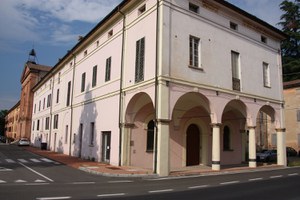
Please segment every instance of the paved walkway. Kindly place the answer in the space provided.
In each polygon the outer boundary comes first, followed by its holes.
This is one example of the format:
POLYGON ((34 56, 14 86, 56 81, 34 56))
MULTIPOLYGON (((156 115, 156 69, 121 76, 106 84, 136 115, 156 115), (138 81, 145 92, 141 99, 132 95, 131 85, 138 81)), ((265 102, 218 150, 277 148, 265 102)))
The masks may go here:
MULTIPOLYGON (((130 176, 133 177, 152 176, 156 177, 158 175, 153 174, 152 170, 134 167, 122 166, 113 166, 108 164, 96 162, 91 161, 54 152, 46 150, 41 150, 40 148, 28 147, 24 147, 26 150, 39 155, 56 161, 71 167, 95 174, 107 176, 113 176, 126 177, 130 176)), ((209 167, 205 166, 187 167, 181 169, 175 170, 170 173, 170 176, 176 176, 199 175, 214 175, 232 173, 239 173, 249 171, 260 171, 264 170, 281 169, 285 167, 273 164, 265 165, 259 164, 257 168, 249 168, 246 164, 244 165, 222 166, 222 169, 219 171, 214 171, 209 167)))

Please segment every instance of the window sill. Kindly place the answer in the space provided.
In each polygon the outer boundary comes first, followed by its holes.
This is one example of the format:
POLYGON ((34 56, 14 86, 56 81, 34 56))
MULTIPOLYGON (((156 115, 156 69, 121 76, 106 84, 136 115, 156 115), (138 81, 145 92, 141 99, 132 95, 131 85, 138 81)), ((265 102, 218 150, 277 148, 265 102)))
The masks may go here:
POLYGON ((203 68, 199 67, 195 67, 195 66, 188 65, 189 68, 201 71, 204 71, 203 68))
POLYGON ((146 153, 153 153, 155 151, 151 150, 146 150, 146 153))
POLYGON ((265 88, 271 89, 271 86, 268 86, 264 85, 265 88))

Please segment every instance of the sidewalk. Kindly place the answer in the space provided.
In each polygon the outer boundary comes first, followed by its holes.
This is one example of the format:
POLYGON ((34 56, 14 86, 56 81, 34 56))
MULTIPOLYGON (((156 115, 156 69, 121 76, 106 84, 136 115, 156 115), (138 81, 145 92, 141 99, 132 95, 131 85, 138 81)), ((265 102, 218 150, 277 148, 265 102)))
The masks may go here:
MULTIPOLYGON (((108 164, 90 161, 79 158, 66 155, 33 147, 23 147, 28 151, 61 163, 74 168, 82 170, 86 172, 99 175, 121 177, 157 177, 157 175, 152 172, 152 170, 135 167, 121 166, 112 166, 108 164)), ((279 166, 275 164, 270 164, 266 165, 259 164, 257 168, 249 168, 247 164, 243 165, 223 166, 220 171, 213 171, 210 167, 204 166, 187 167, 170 172, 170 176, 177 176, 200 175, 215 175, 233 173, 239 173, 253 171, 261 171, 268 170, 283 169, 283 166, 279 166)))

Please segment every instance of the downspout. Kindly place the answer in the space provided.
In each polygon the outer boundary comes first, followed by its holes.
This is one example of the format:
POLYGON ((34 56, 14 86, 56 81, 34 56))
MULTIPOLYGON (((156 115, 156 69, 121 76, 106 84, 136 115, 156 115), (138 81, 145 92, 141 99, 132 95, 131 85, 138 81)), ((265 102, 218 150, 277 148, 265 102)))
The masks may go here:
POLYGON ((74 62, 73 70, 71 89, 72 93, 71 91, 71 95, 70 99, 71 101, 70 103, 71 109, 70 113, 71 111, 70 127, 69 134, 70 132, 69 147, 69 156, 71 156, 71 152, 72 138, 72 134, 73 118, 73 102, 74 86, 75 73, 76 61, 76 55, 73 53, 72 52, 73 58, 73 64, 74 62))
POLYGON ((52 115, 53 105, 53 100, 54 94, 53 96, 54 89, 54 85, 55 81, 54 81, 55 79, 53 75, 54 75, 52 72, 51 74, 53 78, 52 82, 53 84, 52 83, 51 99, 50 108, 50 112, 49 127, 49 144, 47 148, 49 149, 47 150, 51 150, 50 145, 51 145, 51 141, 52 127, 52 117, 53 113, 52 115))
POLYGON ((122 121, 123 115, 123 78, 124 62, 125 40, 125 21, 126 17, 124 13, 118 7, 118 12, 123 16, 123 20, 122 37, 122 45, 121 60, 120 79, 119 99, 119 166, 121 166, 122 146, 122 133, 123 119, 122 121))
POLYGON ((155 125, 154 144, 154 173, 157 173, 157 143, 158 127, 157 125, 158 121, 158 107, 157 109, 158 101, 157 95, 158 93, 158 77, 159 55, 159 0, 157 0, 157 4, 156 7, 157 11, 156 16, 156 55, 155 74, 155 100, 154 104, 155 110, 155 125))

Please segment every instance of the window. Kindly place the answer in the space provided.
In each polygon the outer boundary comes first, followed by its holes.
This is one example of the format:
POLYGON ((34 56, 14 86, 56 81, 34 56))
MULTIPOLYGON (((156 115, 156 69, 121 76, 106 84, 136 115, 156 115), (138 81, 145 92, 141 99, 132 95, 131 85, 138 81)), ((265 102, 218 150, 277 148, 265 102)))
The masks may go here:
POLYGON ((108 81, 110 81, 111 71, 111 58, 110 56, 107 60, 106 58, 106 66, 105 79, 106 83, 108 81))
POLYGON ((192 36, 190 36, 189 43, 189 48, 190 60, 189 64, 191 67, 195 67, 197 68, 199 67, 200 59, 200 39, 196 37, 192 36))
POLYGON ((142 38, 136 42, 136 54, 135 71, 135 81, 136 83, 140 82, 144 80, 144 68, 145 50, 145 38, 142 38))
POLYGON ((199 6, 195 5, 196 4, 189 3, 189 10, 195 13, 198 13, 199 11, 199 6))
POLYGON ((59 91, 61 90, 57 89, 56 102, 57 103, 59 103, 59 91))
POLYGON ((155 125, 153 120, 152 120, 148 123, 147 130, 147 144, 146 151, 148 152, 152 152, 154 148, 154 127, 155 125))
POLYGON ((300 147, 300 134, 298 134, 298 147, 300 147))
POLYGON ((87 52, 88 53, 86 49, 84 52, 84 57, 87 56, 87 52))
POLYGON ((43 100, 43 109, 45 109, 45 97, 43 100))
POLYGON ((270 87, 270 69, 269 64, 264 62, 263 65, 263 76, 264 86, 266 87, 270 87))
POLYGON ((45 130, 49 130, 50 120, 49 122, 50 118, 48 117, 46 117, 45 128, 45 130))
POLYGON ((97 65, 93 67, 92 82, 92 87, 95 87, 97 84, 97 65))
POLYGON ((51 94, 49 94, 47 98, 47 108, 51 106, 51 94))
POLYGON ((91 122, 90 127, 90 145, 94 145, 94 122, 91 122))
POLYGON ((297 122, 300 122, 300 110, 297 110, 297 122))
POLYGON ((233 87, 233 91, 234 90, 240 91, 240 70, 239 57, 240 57, 239 53, 232 51, 231 52, 231 56, 232 72, 233 87))
POLYGON ((224 151, 228 151, 231 150, 230 145, 230 128, 227 126, 224 127, 223 138, 223 149, 224 151))
POLYGON ((70 105, 70 101, 71 87, 71 81, 68 82, 67 96, 66 106, 69 106, 70 105))
POLYGON ((84 73, 82 74, 81 85, 81 92, 84 92, 85 90, 85 85, 86 73, 84 73))
POLYGON ((60 84, 61 71, 60 73, 59 71, 58 76, 58 84, 60 84))
POLYGON ((109 39, 112 35, 113 37, 113 30, 110 30, 108 33, 108 37, 109 39))
POLYGON ((33 121, 32 128, 33 132, 35 128, 35 121, 33 121))
POLYGON ((58 129, 58 117, 59 117, 57 113, 55 116, 54 114, 54 120, 53 127, 54 129, 58 129))
POLYGON ((36 113, 36 104, 34 104, 34 113, 36 113))
POLYGON ((230 28, 234 30, 237 30, 238 29, 238 25, 236 23, 232 22, 230 22, 230 28))
POLYGON ((146 4, 142 5, 138 10, 138 14, 140 15, 146 11, 146 4))
POLYGON ((277 135, 278 134, 274 133, 271 135, 271 145, 274 147, 278 146, 277 145, 277 135))
POLYGON ((41 101, 39 101, 39 112, 41 109, 41 101))
POLYGON ((40 126, 40 120, 37 120, 37 130, 39 130, 40 126))
POLYGON ((68 142, 68 133, 69 129, 68 125, 66 125, 65 132, 65 144, 69 143, 68 142))
POLYGON ((266 43, 267 43, 267 38, 265 36, 261 36, 261 42, 266 43))

